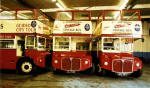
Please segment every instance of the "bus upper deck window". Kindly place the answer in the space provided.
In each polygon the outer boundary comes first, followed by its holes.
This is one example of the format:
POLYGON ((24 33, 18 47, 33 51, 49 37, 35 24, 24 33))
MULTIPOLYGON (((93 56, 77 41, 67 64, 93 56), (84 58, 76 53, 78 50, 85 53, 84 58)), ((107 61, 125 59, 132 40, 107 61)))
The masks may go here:
POLYGON ((71 20, 72 18, 72 13, 70 12, 58 12, 57 15, 57 20, 71 20))
POLYGON ((23 11, 18 11, 17 14, 17 19, 29 19, 30 20, 35 19, 34 12, 29 10, 21 10, 23 11))
POLYGON ((89 20, 89 12, 74 12, 74 20, 89 20))
POLYGON ((15 19, 15 11, 2 11, 0 14, 0 19, 15 19))

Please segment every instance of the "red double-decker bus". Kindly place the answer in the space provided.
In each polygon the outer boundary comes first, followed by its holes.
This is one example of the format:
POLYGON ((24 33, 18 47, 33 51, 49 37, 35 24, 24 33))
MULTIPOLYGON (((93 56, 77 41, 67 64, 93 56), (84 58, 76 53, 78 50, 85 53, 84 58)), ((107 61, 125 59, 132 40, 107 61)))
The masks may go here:
POLYGON ((51 31, 50 26, 50 22, 48 18, 40 11, 35 9, 26 9, 22 10, 16 9, 18 10, 11 10, 5 11, 7 10, 2 10, 0 13, 0 23, 1 27, 0 28, 0 69, 17 69, 20 73, 27 74, 31 73, 36 71, 37 66, 40 67, 44 68, 48 65, 47 60, 50 59, 49 56, 50 54, 48 50, 50 50, 50 41, 53 39, 50 37, 51 31))
POLYGON ((86 71, 92 73, 94 72, 94 67, 92 63, 91 50, 92 44, 91 39, 92 41, 92 29, 91 16, 91 12, 89 11, 83 11, 75 10, 73 11, 57 11, 55 20, 54 24, 53 37, 53 50, 52 61, 52 65, 54 69, 55 72, 60 71, 73 72, 82 71, 86 71))
MULTIPOLYGON (((136 77, 140 77, 142 73, 142 61, 138 58, 133 55, 134 42, 142 38, 142 27, 140 15, 140 11, 138 10, 105 10, 99 15, 98 20, 98 21, 96 29, 94 30, 95 40, 94 38, 94 43, 97 47, 95 49, 95 56, 97 64, 97 72, 101 74, 102 75, 104 75, 108 73, 113 73, 116 75, 124 76, 128 76, 130 75, 136 77)), ((94 50, 94 45, 93 48, 94 50)))

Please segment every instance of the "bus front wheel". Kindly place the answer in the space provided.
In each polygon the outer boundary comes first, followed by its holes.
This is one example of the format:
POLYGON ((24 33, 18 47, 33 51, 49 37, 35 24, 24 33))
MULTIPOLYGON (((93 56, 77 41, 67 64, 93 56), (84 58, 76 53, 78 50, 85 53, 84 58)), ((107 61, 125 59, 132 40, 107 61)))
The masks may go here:
POLYGON ((133 77, 137 78, 141 76, 143 72, 141 71, 143 70, 137 70, 139 71, 135 71, 135 72, 131 74, 131 77, 133 77))
POLYGON ((20 61, 18 65, 18 69, 19 73, 24 74, 30 74, 36 71, 36 67, 33 63, 32 61, 27 60, 24 60, 20 61))

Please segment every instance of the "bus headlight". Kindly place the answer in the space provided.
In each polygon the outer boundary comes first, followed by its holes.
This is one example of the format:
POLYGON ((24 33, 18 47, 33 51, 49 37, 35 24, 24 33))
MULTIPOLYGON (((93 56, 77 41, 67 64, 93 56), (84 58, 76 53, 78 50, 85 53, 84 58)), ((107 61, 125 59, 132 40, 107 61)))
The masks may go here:
POLYGON ((57 64, 58 62, 58 60, 54 60, 54 63, 57 64))
POLYGON ((139 67, 140 65, 140 63, 136 63, 136 66, 139 67))
POLYGON ((42 59, 40 59, 39 62, 42 62, 42 59))
POLYGON ((88 61, 85 61, 85 64, 88 64, 88 61))
POLYGON ((107 66, 108 64, 108 62, 103 62, 105 63, 103 64, 107 66))

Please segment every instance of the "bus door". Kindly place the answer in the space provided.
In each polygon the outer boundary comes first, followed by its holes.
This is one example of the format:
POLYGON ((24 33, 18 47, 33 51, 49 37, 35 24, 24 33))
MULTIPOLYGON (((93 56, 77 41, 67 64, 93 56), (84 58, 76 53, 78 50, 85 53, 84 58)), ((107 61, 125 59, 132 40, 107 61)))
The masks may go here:
POLYGON ((25 44, 25 36, 16 36, 16 42, 17 40, 16 44, 17 42, 16 47, 16 56, 24 56, 25 44))

